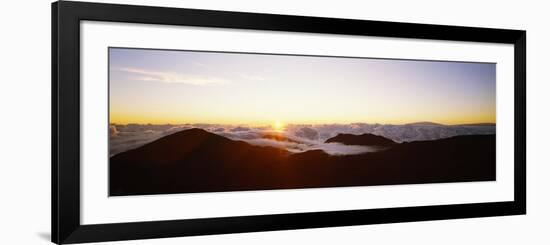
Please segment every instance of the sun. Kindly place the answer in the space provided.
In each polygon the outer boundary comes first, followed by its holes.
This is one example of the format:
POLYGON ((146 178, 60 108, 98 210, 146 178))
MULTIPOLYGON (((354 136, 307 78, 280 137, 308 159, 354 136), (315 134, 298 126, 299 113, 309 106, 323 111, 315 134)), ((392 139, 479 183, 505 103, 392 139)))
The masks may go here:
POLYGON ((282 122, 278 121, 274 122, 272 126, 273 128, 276 132, 280 132, 284 131, 284 124, 282 122))

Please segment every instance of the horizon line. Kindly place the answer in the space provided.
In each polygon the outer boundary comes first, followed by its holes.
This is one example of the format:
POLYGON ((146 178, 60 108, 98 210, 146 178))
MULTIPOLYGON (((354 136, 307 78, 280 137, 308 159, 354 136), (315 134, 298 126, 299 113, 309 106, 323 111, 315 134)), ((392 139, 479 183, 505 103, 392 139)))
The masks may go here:
MULTIPOLYGON (((372 124, 387 125, 400 125, 423 124, 429 124, 445 126, 475 125, 496 125, 496 122, 475 122, 461 123, 451 124, 441 123, 429 121, 414 121, 416 122, 404 123, 384 123, 376 122, 372 123, 366 122, 339 123, 284 123, 285 126, 296 126, 309 125, 313 126, 326 125, 340 125, 363 124, 367 124, 374 125, 372 124)), ((259 127, 272 126, 274 123, 260 124, 255 125, 251 124, 247 124, 217 123, 170 123, 144 123, 130 122, 126 123, 114 122, 109 122, 108 125, 153 125, 157 126, 168 125, 175 125, 173 126, 182 125, 213 125, 236 126, 259 127)))

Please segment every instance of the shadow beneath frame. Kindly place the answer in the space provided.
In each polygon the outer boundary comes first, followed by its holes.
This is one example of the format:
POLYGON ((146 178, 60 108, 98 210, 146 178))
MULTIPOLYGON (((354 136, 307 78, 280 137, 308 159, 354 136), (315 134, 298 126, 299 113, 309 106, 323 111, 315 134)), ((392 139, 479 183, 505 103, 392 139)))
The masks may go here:
POLYGON ((46 241, 51 241, 51 234, 48 232, 39 232, 38 231, 37 236, 46 241))

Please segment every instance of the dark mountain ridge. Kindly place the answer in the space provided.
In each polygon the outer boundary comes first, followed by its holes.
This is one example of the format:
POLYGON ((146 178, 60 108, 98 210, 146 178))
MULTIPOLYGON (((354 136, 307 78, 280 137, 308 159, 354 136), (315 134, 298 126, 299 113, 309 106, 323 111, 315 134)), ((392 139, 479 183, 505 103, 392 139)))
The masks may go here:
POLYGON ((351 145, 374 146, 390 146, 397 143, 393 141, 384 137, 372 134, 367 133, 362 135, 346 134, 338 134, 337 136, 327 139, 324 143, 330 143, 334 142, 343 144, 347 145, 351 145))
POLYGON ((395 144, 383 151, 354 155, 336 156, 330 155, 321 150, 315 150, 293 154, 277 148, 251 145, 242 141, 236 141, 199 129, 190 129, 169 135, 141 147, 112 156, 109 165, 109 193, 113 196, 155 194, 229 191, 351 186, 432 183, 466 181, 480 181, 495 180, 495 135, 475 135, 459 136, 446 139, 395 144))

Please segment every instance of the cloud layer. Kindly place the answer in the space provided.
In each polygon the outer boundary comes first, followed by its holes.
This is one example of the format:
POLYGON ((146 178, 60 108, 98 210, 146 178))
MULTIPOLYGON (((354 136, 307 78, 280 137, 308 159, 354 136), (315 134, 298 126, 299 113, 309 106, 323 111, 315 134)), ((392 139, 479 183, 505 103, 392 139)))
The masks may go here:
POLYGON ((175 125, 141 125, 137 124, 121 125, 110 125, 110 155, 112 155, 138 147, 167 135, 187 129, 194 128, 200 128, 219 135, 235 140, 241 140, 253 145, 277 147, 295 153, 319 149, 333 155, 349 155, 377 151, 378 149, 373 147, 344 145, 337 143, 323 143, 328 139, 341 133, 354 134, 360 134, 369 133, 382 136, 397 142, 404 142, 428 140, 432 140, 460 135, 483 134, 495 134, 496 130, 495 125, 442 125, 430 123, 420 123, 400 125, 380 124, 370 124, 358 123, 352 124, 301 125, 287 125, 284 132, 277 132, 268 127, 250 127, 238 125, 195 124, 175 125))
POLYGON ((218 78, 201 76, 195 75, 190 75, 181 73, 169 72, 147 70, 135 68, 121 68, 117 70, 127 72, 134 75, 136 80, 169 83, 179 83, 193 85, 197 85, 201 86, 204 85, 221 85, 229 83, 227 80, 218 78))

